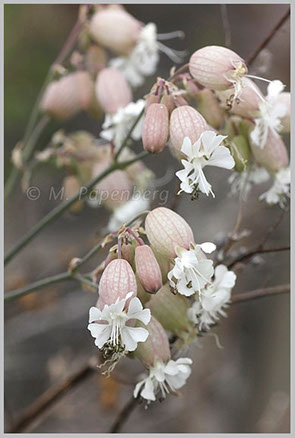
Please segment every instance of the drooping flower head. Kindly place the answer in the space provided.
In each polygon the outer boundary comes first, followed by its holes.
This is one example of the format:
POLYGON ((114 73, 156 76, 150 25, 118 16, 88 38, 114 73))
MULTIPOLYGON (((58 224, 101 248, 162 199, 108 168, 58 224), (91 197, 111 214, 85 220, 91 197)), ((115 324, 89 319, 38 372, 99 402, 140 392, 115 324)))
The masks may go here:
POLYGON ((273 80, 268 86, 267 97, 259 102, 259 109, 256 117, 254 120, 255 126, 250 135, 252 143, 263 149, 266 144, 270 130, 273 136, 279 137, 279 133, 282 131, 283 127, 281 120, 288 114, 288 106, 278 99, 284 88, 284 86, 282 82, 278 80, 273 80))
POLYGON ((206 330, 219 319, 219 315, 226 316, 223 308, 229 304, 231 297, 231 291, 235 284, 236 278, 236 274, 233 272, 228 270, 225 265, 219 265, 215 268, 214 275, 214 281, 209 284, 203 289, 202 294, 196 295, 196 299, 192 306, 188 311, 188 316, 190 320, 199 325, 201 331, 204 327, 206 330))
POLYGON ((227 137, 220 135, 216 135, 214 131, 206 131, 201 134, 198 140, 193 144, 189 137, 185 137, 181 150, 186 158, 181 161, 184 167, 184 169, 177 172, 176 176, 180 179, 181 183, 180 187, 182 192, 183 191, 194 195, 198 191, 200 191, 208 196, 211 193, 214 198, 214 194, 211 185, 206 179, 203 168, 207 166, 214 166, 228 169, 232 169, 235 165, 234 160, 230 153, 229 149, 222 145, 223 140, 227 137))
POLYGON ((204 251, 209 253, 215 250, 215 244, 208 242, 198 245, 191 245, 189 250, 179 247, 176 248, 176 252, 177 256, 174 261, 174 267, 168 274, 168 278, 170 282, 170 286, 181 295, 190 296, 196 293, 200 293, 205 286, 210 283, 214 272, 213 264, 212 260, 208 260, 203 252, 204 251))
POLYGON ((242 86, 242 80, 247 72, 247 67, 244 60, 239 55, 227 48, 219 46, 206 46, 196 51, 191 57, 189 63, 189 69, 191 74, 201 85, 214 90, 225 90, 233 87, 233 95, 238 96, 242 86))
POLYGON ((141 321, 145 325, 149 323, 151 315, 149 309, 143 309, 141 302, 137 297, 131 299, 128 305, 126 304, 133 294, 131 291, 126 297, 121 300, 117 299, 114 304, 107 305, 101 310, 96 307, 91 307, 89 313, 89 323, 88 328, 95 339, 95 344, 100 350, 105 346, 116 351, 134 351, 137 347, 138 342, 145 342, 148 336, 148 331, 142 327, 134 327, 129 322, 141 321))

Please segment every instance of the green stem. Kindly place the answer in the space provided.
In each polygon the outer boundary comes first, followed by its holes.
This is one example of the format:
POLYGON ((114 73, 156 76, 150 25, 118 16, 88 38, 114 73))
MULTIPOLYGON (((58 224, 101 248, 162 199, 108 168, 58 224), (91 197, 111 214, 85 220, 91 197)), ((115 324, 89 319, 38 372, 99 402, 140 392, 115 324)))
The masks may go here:
POLYGON ((83 194, 81 191, 66 201, 62 203, 52 210, 38 223, 26 234, 25 234, 11 250, 9 250, 4 260, 4 264, 6 264, 13 259, 14 256, 24 247, 50 223, 52 222, 60 216, 67 210, 77 201, 86 197, 94 186, 104 178, 115 170, 120 169, 124 169, 135 162, 145 157, 149 153, 143 152, 131 159, 120 163, 117 162, 111 165, 103 172, 95 178, 87 185, 83 189, 83 194))

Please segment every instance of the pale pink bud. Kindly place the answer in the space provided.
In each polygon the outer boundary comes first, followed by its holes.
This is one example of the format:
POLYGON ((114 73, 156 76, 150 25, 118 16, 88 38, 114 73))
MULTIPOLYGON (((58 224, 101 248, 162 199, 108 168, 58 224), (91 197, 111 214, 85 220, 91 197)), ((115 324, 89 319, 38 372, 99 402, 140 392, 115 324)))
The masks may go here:
POLYGON ((128 300, 128 301, 137 295, 137 285, 135 275, 130 265, 126 260, 120 259, 115 259, 108 264, 103 273, 100 280, 98 292, 99 296, 98 305, 101 310, 105 305, 110 305, 114 303, 119 299, 120 300, 125 299, 128 293, 133 292, 132 296, 128 300))
POLYGON ((134 355, 147 366, 153 366, 157 360, 161 360, 165 363, 169 361, 171 357, 170 353, 169 342, 168 337, 164 329, 160 323, 152 316, 149 323, 146 327, 141 323, 137 324, 148 330, 149 334, 148 339, 144 342, 138 343, 137 349, 135 350, 134 355))
POLYGON ((132 99, 132 95, 131 90, 125 78, 122 73, 115 69, 111 68, 105 68, 98 74, 95 86, 96 96, 99 103, 106 113, 110 113, 111 114, 116 113, 119 109, 124 107, 130 103, 132 99))
POLYGON ((280 136, 276 133, 269 129, 267 139, 265 144, 263 148, 262 148, 251 143, 251 149, 255 160, 257 164, 262 166, 266 169, 271 172, 276 172, 282 168, 287 167, 289 162, 287 149, 283 141, 280 136))
POLYGON ((279 94, 275 100, 274 105, 284 105, 287 109, 285 116, 280 120, 282 125, 282 132, 289 133, 290 131, 290 113, 291 107, 290 96, 290 92, 283 92, 279 94))
POLYGON ((103 48, 93 44, 87 50, 85 57, 85 61, 87 69, 92 76, 96 76, 98 72, 105 68, 107 60, 106 53, 104 49, 103 48))
MULTIPOLYGON (((126 172, 122 170, 115 170, 100 181, 95 187, 95 191, 98 195, 96 200, 100 201, 106 206, 111 209, 120 205, 124 203, 130 199, 131 194, 132 184, 126 172)), ((92 174, 92 178, 94 178, 106 170, 110 163, 109 160, 104 160, 98 162, 94 164, 92 174)))
POLYGON ((170 122, 170 147, 172 148, 172 152, 181 157, 181 150, 183 143, 184 137, 189 137, 192 143, 195 143, 203 132, 209 129, 205 119, 199 112, 190 106, 186 105, 174 109, 171 115, 170 122))
POLYGON ((219 103, 214 93, 210 89, 206 88, 198 92, 196 99, 198 104, 198 108, 199 112, 203 115, 209 125, 216 129, 220 129, 222 125, 224 119, 224 115, 219 103))
POLYGON ((134 257, 134 250, 133 246, 129 243, 127 244, 122 244, 121 247, 121 255, 124 260, 128 261, 131 266, 132 266, 134 257))
POLYGON ((156 258, 151 248, 147 245, 139 245, 135 250, 135 260, 136 272, 142 285, 147 292, 154 293, 158 291, 162 286, 162 277, 160 268, 156 258))
POLYGON ((150 152, 154 153, 158 153, 162 151, 166 144, 168 139, 169 129, 169 115, 166 106, 158 103, 152 103, 149 107, 146 113, 143 126, 142 140, 144 149, 150 152))
POLYGON ((190 243, 194 242, 193 232, 187 222, 179 215, 170 209, 163 207, 159 207, 148 213, 145 222, 145 230, 149 241, 152 247, 160 254, 165 257, 174 258, 176 257, 175 247, 178 246, 189 250, 190 243))
POLYGON ((264 99, 261 92, 255 83, 249 78, 245 78, 243 81, 245 86, 240 89, 239 98, 232 101, 233 95, 233 90, 226 90, 219 93, 218 94, 222 104, 225 108, 229 106, 231 113, 243 117, 248 117, 253 118, 259 109, 259 105, 262 101, 264 99))
POLYGON ((150 308, 152 314, 161 324, 168 331, 177 336, 184 338, 189 333, 196 332, 193 325, 188 319, 187 312, 190 306, 189 301, 183 296, 179 294, 173 294, 170 289, 169 283, 167 283, 147 302, 147 307, 150 308))
POLYGON ((239 79, 247 73, 247 67, 244 60, 237 54, 228 48, 217 46, 206 46, 196 51, 191 57, 189 63, 189 69, 191 74, 195 80, 205 87, 216 90, 224 90, 233 86, 232 82, 227 78, 234 79, 239 79))
POLYGON ((134 47, 136 43, 143 25, 123 9, 105 8, 94 14, 90 23, 90 34, 96 42, 118 54, 123 55, 128 55, 134 47))
POLYGON ((90 108, 93 100, 94 88, 92 80, 87 72, 74 72, 56 81, 51 82, 46 89, 40 105, 42 111, 46 112, 58 119, 63 120, 73 116, 83 109, 86 110, 90 108))

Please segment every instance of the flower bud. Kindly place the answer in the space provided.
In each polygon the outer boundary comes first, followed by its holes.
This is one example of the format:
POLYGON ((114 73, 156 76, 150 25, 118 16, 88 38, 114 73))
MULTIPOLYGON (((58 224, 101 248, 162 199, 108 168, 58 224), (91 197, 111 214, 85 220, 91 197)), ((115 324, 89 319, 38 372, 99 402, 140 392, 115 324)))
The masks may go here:
POLYGON ((248 78, 244 78, 243 82, 246 86, 241 88, 241 90, 239 94, 239 98, 231 102, 233 95, 233 90, 226 90, 218 93, 218 97, 220 98, 222 104, 225 108, 228 107, 230 108, 230 112, 236 115, 243 117, 247 117, 254 118, 255 114, 259 109, 259 105, 262 101, 263 97, 260 90, 254 82, 248 78))
POLYGON ((107 60, 105 51, 103 48, 93 44, 87 50, 85 57, 85 61, 87 69, 92 76, 97 76, 98 72, 105 68, 107 60))
POLYGON ((142 285, 147 292, 154 293, 158 291, 162 286, 162 276, 160 268, 156 258, 151 248, 147 245, 138 245, 135 250, 135 260, 136 272, 142 285))
POLYGON ((247 139, 242 135, 238 135, 233 138, 230 143, 230 150, 235 162, 235 169, 237 172, 241 172, 245 170, 247 164, 250 158, 250 154, 251 154, 247 139))
MULTIPOLYGON (((115 170, 100 181, 95 187, 94 193, 95 195, 95 199, 93 199, 90 193, 90 199, 95 202, 96 201, 101 202, 107 207, 111 209, 119 206, 129 200, 131 196, 132 185, 130 180, 126 172, 122 170, 115 170)), ((94 164, 92 174, 92 178, 94 178, 106 170, 110 163, 107 159, 94 164)))
POLYGON ((168 139, 169 129, 169 117, 168 110, 165 105, 157 103, 152 103, 149 107, 146 113, 143 126, 142 140, 144 149, 150 152, 154 153, 158 153, 162 151, 165 146, 168 139))
POLYGON ((105 8, 94 14, 90 23, 90 34, 96 42, 118 54, 127 56, 134 47, 136 43, 143 25, 123 9, 105 8))
POLYGON ((281 119, 282 128, 282 132, 289 133, 290 131, 290 111, 291 107, 290 96, 290 92, 281 92, 277 97, 274 102, 274 105, 284 105, 287 107, 287 111, 285 116, 281 119))
POLYGON ((99 103, 106 113, 115 114, 119 109, 124 107, 130 103, 132 99, 132 94, 129 86, 127 82, 122 73, 117 70, 113 68, 105 68, 98 74, 95 86, 96 96, 99 103))
POLYGON ((167 107, 169 115, 170 116, 172 112, 175 108, 175 104, 173 96, 171 94, 169 95, 165 94, 161 99, 161 104, 165 105, 167 107))
POLYGON ((276 133, 269 129, 267 139, 265 144, 263 148, 257 146, 251 142, 251 149, 255 160, 257 164, 262 166, 270 172, 276 172, 282 168, 287 167, 289 162, 287 149, 283 141, 280 136, 276 133))
POLYGON ((231 50, 227 48, 218 46, 206 46, 196 51, 191 57, 189 63, 189 69, 191 74, 195 80, 205 87, 215 90, 224 90, 233 86, 233 84, 229 79, 237 80, 244 76, 247 72, 247 67, 244 60, 241 57, 231 50))
POLYGON ((46 89, 40 105, 42 111, 48 113, 57 119, 62 120, 68 119, 76 114, 80 111, 89 109, 92 105, 94 88, 92 80, 87 72, 74 72, 56 81, 51 82, 46 89))
MULTIPOLYGON (((77 177, 73 175, 70 175, 65 178, 63 183, 64 189, 64 196, 66 200, 79 193, 80 189, 80 183, 77 177)), ((73 204, 70 208, 71 213, 76 213, 80 212, 83 206, 83 199, 79 199, 78 201, 73 204)))
POLYGON ((216 129, 220 129, 222 125, 224 117, 223 112, 217 99, 214 93, 210 89, 206 88, 198 92, 196 98, 198 106, 198 110, 206 120, 209 125, 216 129))
POLYGON ((134 250, 133 246, 129 243, 127 244, 122 244, 121 249, 121 255, 124 260, 128 261, 128 262, 132 267, 133 263, 134 255, 134 250))
POLYGON ((189 250, 190 243, 194 243, 194 238, 192 230, 185 220, 179 215, 170 209, 163 207, 159 207, 148 213, 145 222, 145 230, 149 241, 152 247, 160 254, 165 257, 172 258, 176 257, 175 247, 178 246, 189 250))
POLYGON ((193 323, 188 319, 187 312, 190 306, 189 301, 183 296, 179 294, 173 294, 170 289, 169 283, 166 283, 148 302, 146 306, 150 309, 152 314, 161 324, 166 330, 179 337, 184 338, 188 337, 188 333, 196 334, 193 323))
POLYGON ((192 143, 195 143, 204 131, 208 130, 208 127, 206 121, 200 113, 192 107, 187 105, 176 108, 172 113, 170 120, 170 147, 172 148, 172 152, 181 157, 181 150, 184 138, 189 137, 192 143))
POLYGON ((166 333, 164 329, 160 323, 152 316, 149 323, 146 327, 141 323, 137 324, 148 330, 149 334, 147 340, 143 343, 139 343, 134 353, 135 357, 137 357, 144 365, 149 366, 153 366, 156 360, 161 360, 165 363, 170 360, 171 356, 170 354, 169 341, 166 333))
POLYGON ((99 285, 99 301, 98 299, 99 308, 102 309, 106 304, 110 305, 116 302, 118 298, 120 300, 125 298, 129 292, 134 292, 127 302, 127 303, 134 297, 137 295, 137 287, 135 275, 130 265, 126 260, 120 259, 115 259, 108 264, 103 273, 99 285))

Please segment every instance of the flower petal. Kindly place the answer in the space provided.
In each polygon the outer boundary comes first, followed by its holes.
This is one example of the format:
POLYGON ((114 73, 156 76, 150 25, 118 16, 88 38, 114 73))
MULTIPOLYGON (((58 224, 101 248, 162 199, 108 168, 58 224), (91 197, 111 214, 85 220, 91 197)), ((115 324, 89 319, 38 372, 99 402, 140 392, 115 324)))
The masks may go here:
POLYGON ((213 166, 227 169, 231 169, 235 166, 235 162, 228 148, 224 146, 220 146, 215 149, 215 150, 211 156, 207 164, 209 166, 213 166))
POLYGON ((97 321, 101 319, 102 312, 96 307, 91 307, 89 311, 89 323, 91 323, 95 321, 97 321))

